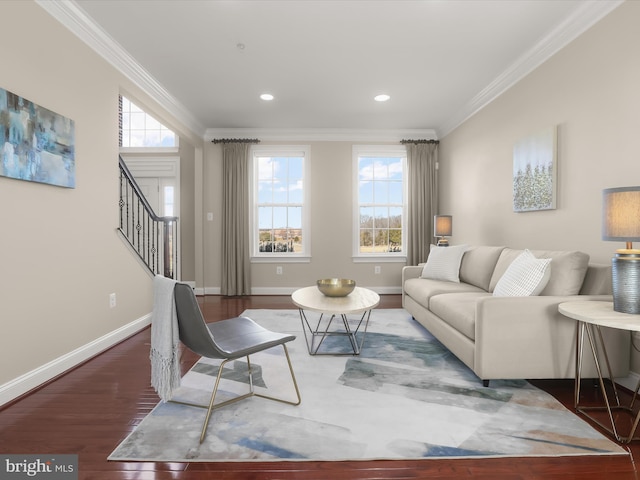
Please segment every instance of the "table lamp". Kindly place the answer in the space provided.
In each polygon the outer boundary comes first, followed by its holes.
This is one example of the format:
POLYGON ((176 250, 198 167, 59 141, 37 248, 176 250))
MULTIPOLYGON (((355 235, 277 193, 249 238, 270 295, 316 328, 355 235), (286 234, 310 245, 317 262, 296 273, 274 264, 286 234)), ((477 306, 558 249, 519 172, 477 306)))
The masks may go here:
POLYGON ((616 254, 612 259, 612 279, 614 311, 632 314, 640 314, 640 249, 633 249, 632 241, 640 241, 640 186, 603 189, 603 212, 602 235, 603 240, 612 241, 622 241, 626 243, 626 248, 616 250, 616 254))
POLYGON ((452 215, 435 215, 434 218, 434 236, 438 238, 437 246, 449 246, 448 240, 444 238, 452 235, 452 215))

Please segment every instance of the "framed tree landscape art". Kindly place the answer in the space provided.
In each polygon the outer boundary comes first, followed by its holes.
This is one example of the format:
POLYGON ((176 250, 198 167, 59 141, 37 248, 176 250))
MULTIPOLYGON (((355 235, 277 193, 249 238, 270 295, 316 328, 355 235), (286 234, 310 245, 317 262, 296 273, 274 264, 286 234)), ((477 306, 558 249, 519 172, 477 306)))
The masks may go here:
POLYGON ((8 91, 0 88, 0 176, 70 188, 75 188, 75 130, 74 121, 8 91))
POLYGON ((518 212, 556 209, 557 184, 557 128, 553 126, 522 139, 514 145, 513 154, 513 211, 518 212))

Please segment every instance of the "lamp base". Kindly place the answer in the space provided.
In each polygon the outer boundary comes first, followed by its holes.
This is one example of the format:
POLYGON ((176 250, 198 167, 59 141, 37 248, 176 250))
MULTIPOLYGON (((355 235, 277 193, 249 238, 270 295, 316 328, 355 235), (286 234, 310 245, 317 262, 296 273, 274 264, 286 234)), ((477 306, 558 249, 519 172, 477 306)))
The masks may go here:
POLYGON ((612 258, 612 279, 614 311, 631 314, 640 314, 640 251, 636 250, 618 250, 615 257, 612 258))
POLYGON ((447 239, 445 238, 440 238, 437 243, 437 246, 444 247, 448 247, 449 245, 449 243, 447 239))

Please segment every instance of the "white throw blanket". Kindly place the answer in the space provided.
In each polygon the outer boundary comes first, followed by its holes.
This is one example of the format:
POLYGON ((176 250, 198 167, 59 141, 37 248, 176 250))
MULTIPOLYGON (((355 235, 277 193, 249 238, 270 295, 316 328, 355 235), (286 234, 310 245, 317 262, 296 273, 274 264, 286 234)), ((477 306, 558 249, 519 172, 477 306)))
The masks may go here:
POLYGON ((154 295, 151 330, 151 348, 150 352, 151 368, 151 384, 158 394, 163 402, 170 400, 174 389, 179 388, 181 379, 179 361, 179 334, 177 316, 174 295, 175 280, 156 275, 153 285, 154 289, 154 295))

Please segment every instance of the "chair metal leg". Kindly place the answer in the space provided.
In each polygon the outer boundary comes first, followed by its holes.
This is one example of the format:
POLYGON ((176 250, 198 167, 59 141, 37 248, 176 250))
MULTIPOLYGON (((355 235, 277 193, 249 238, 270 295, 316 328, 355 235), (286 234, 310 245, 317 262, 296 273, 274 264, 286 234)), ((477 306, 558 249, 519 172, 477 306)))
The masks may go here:
POLYGON ((227 405, 243 400, 252 396, 255 396, 287 404, 296 406, 301 403, 301 397, 298 385, 295 376, 286 344, 282 344, 295 390, 297 399, 296 401, 291 401, 266 395, 255 393, 253 383, 251 362, 248 355, 247 360, 249 383, 250 392, 214 405, 214 403, 222 376, 224 367, 231 359, 224 360, 220 365, 209 404, 208 406, 199 404, 171 400, 172 403, 180 404, 190 406, 207 409, 207 413, 203 425, 200 438, 200 443, 203 443, 212 411, 227 405))
POLYGON ((297 400, 296 402, 261 394, 253 393, 255 396, 267 399, 276 401, 287 404, 296 406, 301 403, 301 397, 298 385, 295 376, 290 358, 286 344, 281 344, 284 350, 292 380, 296 392, 297 400))
POLYGON ((226 360, 221 363, 216 379, 216 380, 210 401, 207 411, 201 433, 200 439, 200 443, 202 443, 205 437, 208 424, 213 408, 216 394, 218 389, 224 366, 229 360, 226 360))

